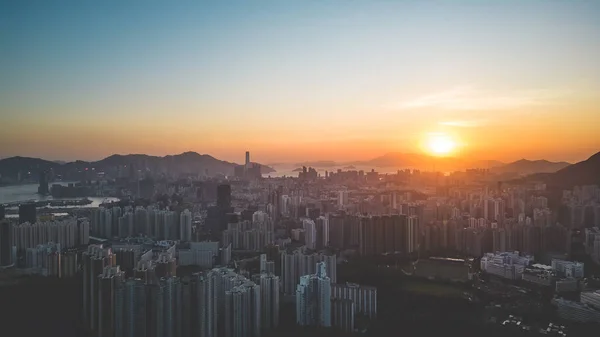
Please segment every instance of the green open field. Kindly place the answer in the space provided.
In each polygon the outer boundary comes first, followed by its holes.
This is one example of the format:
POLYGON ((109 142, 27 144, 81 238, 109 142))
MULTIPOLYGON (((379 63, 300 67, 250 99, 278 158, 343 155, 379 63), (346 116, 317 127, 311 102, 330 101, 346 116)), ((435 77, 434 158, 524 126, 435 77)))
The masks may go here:
POLYGON ((401 288, 405 291, 413 293, 434 296, 439 297, 452 298, 461 297, 463 294, 463 290, 460 288, 451 285, 431 282, 420 280, 407 280, 402 283, 401 288))

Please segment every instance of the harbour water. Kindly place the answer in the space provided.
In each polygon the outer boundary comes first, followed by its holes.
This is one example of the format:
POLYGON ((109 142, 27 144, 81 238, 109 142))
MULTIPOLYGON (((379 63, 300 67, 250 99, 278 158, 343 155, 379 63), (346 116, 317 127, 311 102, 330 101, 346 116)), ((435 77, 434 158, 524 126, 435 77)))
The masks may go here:
MULTIPOLYGON (((0 187, 0 204, 4 204, 21 201, 26 201, 61 200, 62 198, 58 199, 54 198, 50 195, 45 196, 37 194, 38 184, 24 184, 22 185, 13 185, 0 187)), ((87 197, 92 203, 83 206, 85 207, 99 207, 100 204, 105 201, 115 201, 119 199, 115 198, 94 197, 87 197)), ((73 182, 54 182, 51 184, 57 184, 66 185, 73 182)), ((61 206, 56 208, 80 207, 82 206, 72 205, 74 206, 61 206)), ((85 199, 83 198, 64 198, 67 199, 85 199)))

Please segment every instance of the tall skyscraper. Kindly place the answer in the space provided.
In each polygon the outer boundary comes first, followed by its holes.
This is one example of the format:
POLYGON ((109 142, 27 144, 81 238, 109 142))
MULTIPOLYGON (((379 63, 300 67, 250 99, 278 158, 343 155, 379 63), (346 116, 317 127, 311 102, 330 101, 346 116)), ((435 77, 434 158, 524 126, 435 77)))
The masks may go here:
POLYGON ((325 263, 320 262, 316 264, 317 273, 312 275, 305 275, 300 278, 300 282, 296 291, 296 321, 298 325, 305 326, 310 326, 331 327, 331 280, 326 274, 325 263))
POLYGON ((5 209, 4 205, 0 205, 0 220, 3 220, 5 217, 5 209))
POLYGON ((316 230, 316 249, 322 249, 329 246, 329 219, 324 216, 320 216, 315 220, 316 230))
POLYGON ((231 186, 228 184, 221 184, 223 185, 218 185, 217 190, 217 207, 220 209, 229 209, 231 206, 231 186))
POLYGON ((48 181, 48 173, 45 171, 40 171, 39 176, 39 181, 38 194, 45 195, 49 194, 48 181))

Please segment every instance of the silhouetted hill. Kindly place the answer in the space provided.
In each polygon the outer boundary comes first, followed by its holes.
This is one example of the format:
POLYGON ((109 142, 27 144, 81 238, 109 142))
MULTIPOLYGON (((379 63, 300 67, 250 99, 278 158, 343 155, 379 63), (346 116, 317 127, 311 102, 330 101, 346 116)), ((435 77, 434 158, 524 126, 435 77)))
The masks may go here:
POLYGON ((133 165, 136 170, 143 170, 148 169, 154 171, 165 171, 178 174, 181 173, 204 173, 206 169, 210 175, 218 173, 229 175, 233 174, 234 163, 219 160, 209 155, 204 155, 193 152, 187 152, 175 155, 168 155, 163 157, 140 154, 136 154, 122 155, 116 154, 95 162, 88 164, 97 169, 105 170, 111 167, 120 166, 133 165))
POLYGON ((339 164, 334 161, 324 160, 320 160, 322 161, 310 161, 299 163, 294 164, 294 166, 298 166, 315 167, 319 168, 320 167, 331 167, 339 165, 339 164))
POLYGON ((501 166, 506 165, 506 164, 500 161, 494 160, 477 160, 469 163, 468 164, 469 168, 490 169, 501 166))
POLYGON ((38 176, 40 171, 58 168, 61 164, 37 158, 23 157, 17 156, 0 160, 0 175, 3 177, 15 177, 15 179, 20 171, 23 176, 29 174, 33 176, 38 176))
POLYGON ((421 154, 391 152, 367 161, 362 164, 377 166, 378 167, 408 167, 419 166, 430 159, 429 157, 421 154))
POLYGON ((552 174, 536 177, 542 180, 550 187, 554 187, 564 189, 569 189, 575 186, 580 185, 600 184, 600 151, 586 160, 563 168, 552 174))
POLYGON ((414 168, 418 168, 426 170, 431 170, 435 168, 437 170, 463 170, 469 168, 491 168, 496 166, 503 165, 503 163, 495 160, 484 160, 468 161, 453 157, 445 157, 431 156, 424 154, 391 152, 367 161, 347 163, 353 165, 363 165, 379 167, 414 168))
MULTIPOLYGON (((144 154, 131 154, 125 155, 115 154, 95 162, 77 161, 61 164, 36 158, 13 157, 0 160, 0 173, 4 177, 9 177, 15 180, 19 172, 30 172, 37 175, 40 171, 52 169, 57 174, 67 175, 90 168, 97 170, 107 171, 114 170, 118 167, 133 165, 134 169, 139 170, 149 170, 161 172, 168 172, 177 174, 182 173, 203 173, 207 170, 210 176, 219 173, 227 175, 232 175, 237 164, 217 159, 209 155, 192 152, 187 152, 177 155, 168 155, 164 157, 146 155, 144 154)), ((261 169, 262 173, 271 173, 276 171, 270 167, 256 163, 256 165, 261 165, 261 169)))
POLYGON ((545 173, 553 173, 558 171, 570 165, 569 163, 565 162, 552 162, 545 160, 532 160, 522 159, 517 161, 504 165, 493 168, 491 171, 495 173, 507 173, 512 172, 522 174, 545 173))

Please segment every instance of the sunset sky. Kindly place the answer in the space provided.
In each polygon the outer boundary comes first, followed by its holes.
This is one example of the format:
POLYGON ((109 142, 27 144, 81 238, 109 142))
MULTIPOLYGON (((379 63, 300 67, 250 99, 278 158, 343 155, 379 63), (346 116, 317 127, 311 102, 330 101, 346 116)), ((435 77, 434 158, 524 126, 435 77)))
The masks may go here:
POLYGON ((511 161, 521 158, 578 161, 600 151, 600 1, 263 1, 97 1, 2 1, 0 7, 0 157, 31 156, 54 160, 96 160, 114 153, 141 153, 160 155, 194 151, 241 163, 246 149, 252 152, 253 160, 265 163, 313 160, 366 160, 390 152, 430 152, 427 143, 437 134, 451 140, 454 146, 448 155, 511 161))

